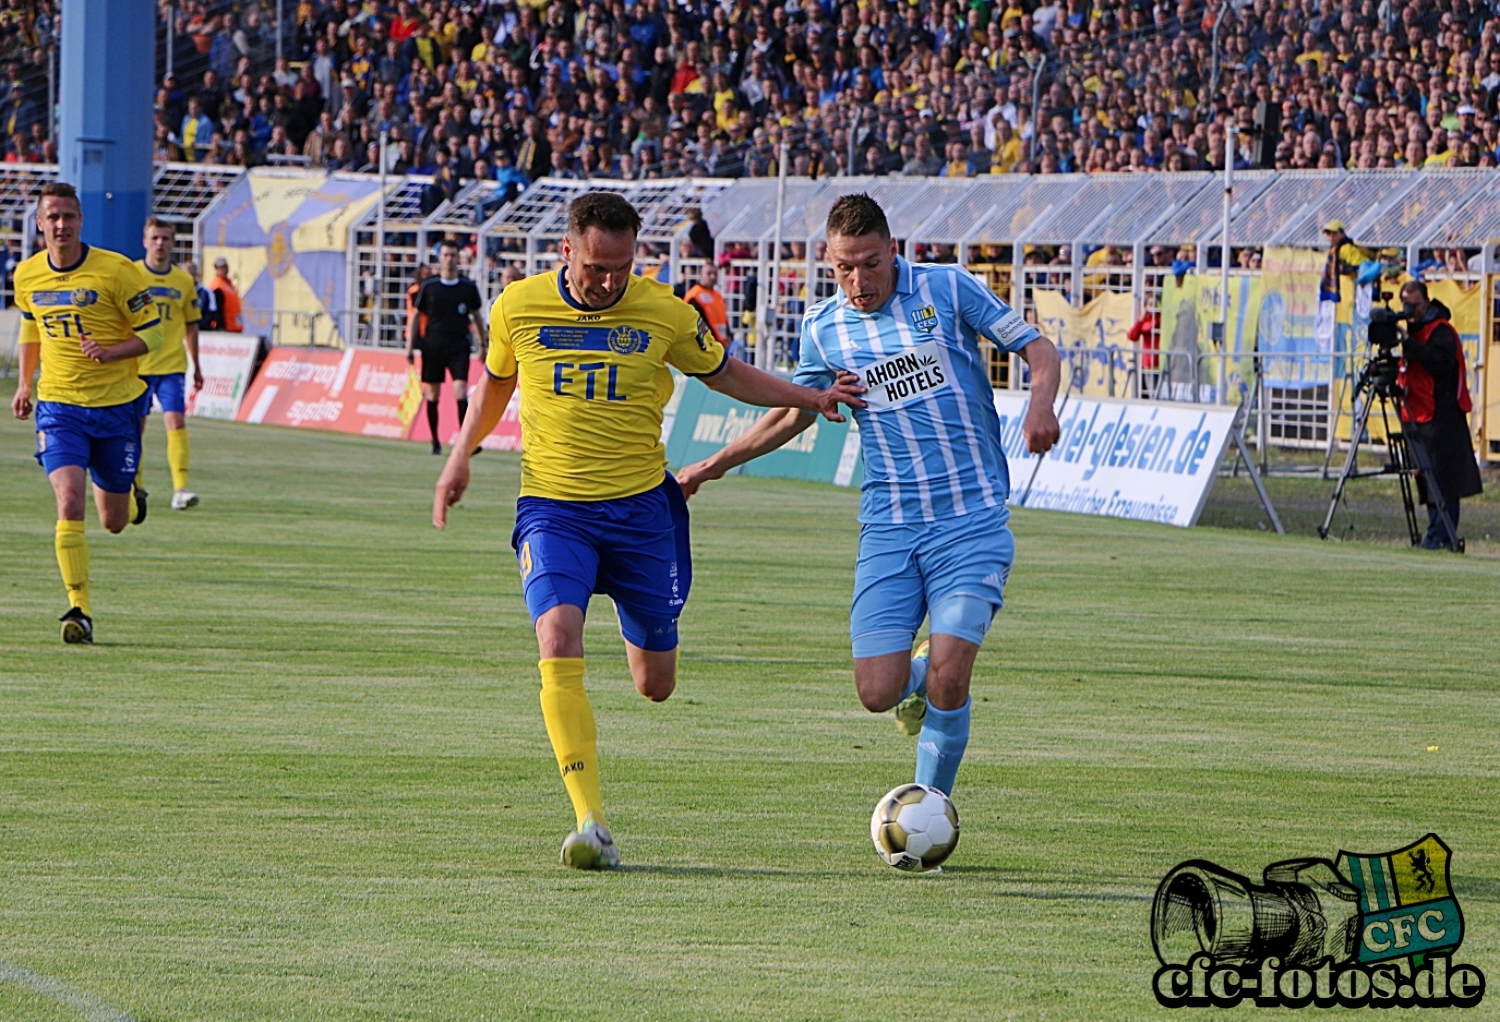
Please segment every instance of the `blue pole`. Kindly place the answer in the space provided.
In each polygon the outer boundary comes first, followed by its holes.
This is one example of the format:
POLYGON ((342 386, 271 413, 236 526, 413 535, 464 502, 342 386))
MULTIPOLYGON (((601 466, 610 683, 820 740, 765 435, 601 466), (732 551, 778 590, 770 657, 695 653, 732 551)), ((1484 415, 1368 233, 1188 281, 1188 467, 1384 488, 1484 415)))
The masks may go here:
POLYGON ((60 87, 60 177, 78 188, 83 214, 83 241, 136 258, 142 256, 142 223, 152 208, 153 88, 155 9, 152 0, 63 0, 60 87))

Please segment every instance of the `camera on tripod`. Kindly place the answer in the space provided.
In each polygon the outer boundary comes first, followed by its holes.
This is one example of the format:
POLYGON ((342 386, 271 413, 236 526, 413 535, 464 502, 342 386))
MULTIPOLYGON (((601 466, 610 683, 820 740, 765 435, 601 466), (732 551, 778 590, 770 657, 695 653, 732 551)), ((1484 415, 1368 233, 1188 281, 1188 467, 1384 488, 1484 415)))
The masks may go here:
POLYGON ((1392 292, 1382 291, 1379 296, 1385 305, 1371 305, 1368 329, 1368 341, 1378 352, 1378 357, 1390 357, 1394 348, 1405 340, 1404 332, 1397 324, 1406 317, 1404 313, 1390 308, 1389 304, 1394 296, 1392 292))
MULTIPOLYGON (((1351 398, 1351 409, 1355 411, 1346 461, 1340 474, 1324 520, 1318 531, 1320 538, 1327 539, 1347 481, 1365 475, 1395 475, 1398 479, 1409 534, 1414 547, 1422 540, 1415 503, 1417 475, 1424 475, 1431 487, 1432 461, 1419 436, 1404 427, 1408 420, 1401 378, 1401 359, 1394 350, 1408 339, 1399 322, 1408 318, 1406 312, 1389 308, 1394 294, 1383 291, 1378 294, 1384 304, 1371 306, 1367 336, 1373 352, 1357 378, 1351 398), (1376 408, 1389 457, 1385 465, 1373 473, 1360 473, 1356 467, 1360 445, 1370 439, 1369 423, 1376 408)), ((1451 536, 1456 536, 1456 529, 1439 501, 1437 513, 1451 536)), ((1455 540, 1455 548, 1462 552, 1462 540, 1455 540)))

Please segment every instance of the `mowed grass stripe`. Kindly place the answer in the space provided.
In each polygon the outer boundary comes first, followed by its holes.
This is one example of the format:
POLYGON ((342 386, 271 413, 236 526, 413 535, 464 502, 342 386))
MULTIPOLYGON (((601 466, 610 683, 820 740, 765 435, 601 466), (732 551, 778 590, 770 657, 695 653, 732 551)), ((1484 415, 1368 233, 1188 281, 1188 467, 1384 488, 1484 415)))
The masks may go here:
MULTIPOLYGON (((51 552, 51 497, 19 423, 0 431, 0 519, 7 556, 0 605, 0 957, 145 1019, 567 1019, 1162 1018, 1150 992, 1149 896, 1180 859, 1203 856, 1252 877, 1274 859, 1394 848, 1435 829, 1454 849, 1454 885, 1468 925, 1461 956, 1500 976, 1500 864, 1492 834, 1500 793, 1496 695, 1500 642, 1489 629, 1500 564, 1371 546, 1018 512, 1019 563, 976 673, 974 735, 956 794, 964 839, 942 878, 909 878, 881 865, 868 845, 868 814, 878 795, 911 774, 912 742, 857 706, 848 665, 847 608, 857 537, 855 493, 806 484, 732 477, 694 499, 695 587, 685 620, 680 691, 659 707, 634 695, 608 603, 594 602, 587 638, 610 812, 630 869, 611 877, 567 874, 553 860, 571 819, 539 717, 534 645, 509 547, 518 460, 488 453, 475 460, 476 484, 444 535, 427 525, 436 460, 421 447, 333 435, 194 422, 194 483, 205 503, 111 538, 90 523, 99 646, 70 650, 55 639, 62 594, 51 552)), ((24 986, 0 982, 0 1018, 71 1017, 24 986)), ((167 492, 163 443, 148 436, 149 482, 167 492)))

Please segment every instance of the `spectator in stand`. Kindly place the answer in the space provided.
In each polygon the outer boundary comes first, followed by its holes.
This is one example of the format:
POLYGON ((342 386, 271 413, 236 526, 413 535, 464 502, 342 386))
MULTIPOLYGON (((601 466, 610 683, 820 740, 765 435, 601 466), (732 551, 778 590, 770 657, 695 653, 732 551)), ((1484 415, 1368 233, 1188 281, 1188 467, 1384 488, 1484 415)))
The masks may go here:
POLYGON ((177 140, 185 160, 192 162, 200 161, 206 158, 211 151, 210 143, 213 133, 213 123, 203 112, 201 102, 198 96, 192 96, 187 103, 187 111, 181 123, 177 140))
POLYGON ((213 314, 206 313, 202 329, 239 333, 243 331, 240 298, 229 276, 229 265, 226 258, 218 257, 214 264, 215 274, 207 286, 213 297, 213 314))
MULTIPOLYGON (((302 0, 283 39, 284 60, 276 64, 274 31, 264 2, 219 9, 194 1, 176 6, 174 71, 156 99, 171 134, 157 148, 180 145, 186 158, 252 163, 268 148, 277 123, 302 155, 319 162, 332 148, 318 123, 325 108, 362 163, 369 140, 386 129, 407 168, 430 168, 451 135, 481 138, 455 170, 501 166, 498 148, 529 181, 551 174, 621 179, 691 174, 775 175, 782 136, 791 143, 790 173, 822 176, 852 172, 921 174, 1206 170, 1222 164, 1224 127, 1233 120, 1242 128, 1237 164, 1347 168, 1494 166, 1500 141, 1500 18, 1477 0, 1265 0, 1226 5, 1217 0, 966 0, 866 0, 862 5, 640 0, 628 6, 613 0, 504 0, 463 9, 443 0, 302 0), (1278 113, 1281 133, 1257 140, 1256 109, 1278 113), (199 100, 191 140, 183 124, 193 97, 199 100), (250 131, 250 152, 236 142, 241 128, 250 131)), ((6 0, 18 34, 0 38, 0 65, 11 69, 0 99, 0 127, 14 160, 36 153, 30 126, 47 123, 47 40, 57 38, 56 0, 6 0)))
POLYGON ((684 295, 684 300, 695 308, 716 338, 729 354, 736 355, 732 348, 734 340, 731 334, 726 302, 717 289, 718 279, 718 268, 711 260, 704 265, 697 281, 684 295))

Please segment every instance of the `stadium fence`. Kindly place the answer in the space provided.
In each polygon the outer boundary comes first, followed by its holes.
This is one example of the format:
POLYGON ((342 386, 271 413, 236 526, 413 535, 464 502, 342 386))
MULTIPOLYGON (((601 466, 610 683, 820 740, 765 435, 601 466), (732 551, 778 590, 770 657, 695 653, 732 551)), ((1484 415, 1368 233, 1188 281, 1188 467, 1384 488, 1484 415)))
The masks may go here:
MULTIPOLYGON (((700 208, 712 232, 736 346, 760 366, 785 369, 795 361, 802 313, 836 289, 823 256, 827 210, 840 195, 864 191, 881 203, 908 260, 963 264, 1033 321, 1039 321, 1038 294, 1046 292, 1048 306, 1082 310, 1100 298, 1116 296, 1113 330, 1161 310, 1183 261, 1205 289, 1219 286, 1224 182, 1211 174, 1000 175, 968 179, 907 177, 790 179, 541 180, 507 203, 493 182, 467 182, 452 197, 436 201, 430 177, 390 177, 382 200, 371 204, 348 228, 346 269, 351 308, 278 308, 264 315, 269 341, 283 345, 330 343, 392 347, 404 345, 406 291, 443 236, 463 239, 468 268, 488 300, 498 293, 507 266, 527 276, 556 268, 570 199, 587 190, 606 188, 627 195, 643 215, 639 272, 658 273, 684 286, 695 282, 705 261, 686 243, 690 209, 700 208)), ((1261 280, 1260 256, 1271 248, 1323 252, 1322 224, 1340 218, 1357 245, 1397 253, 1406 271, 1480 290, 1477 335, 1468 338, 1482 454, 1500 461, 1500 388, 1485 381, 1488 349, 1500 341, 1497 245, 1500 241, 1500 174, 1474 169, 1237 172, 1228 227, 1232 279, 1261 280)), ((1102 329, 1086 355, 1094 392, 1140 400, 1251 403, 1250 428, 1263 452, 1275 446, 1318 448, 1331 444, 1359 363, 1360 333, 1341 329, 1327 351, 1280 351, 1263 336, 1237 336, 1232 322, 1225 343, 1179 349, 1163 336, 1156 347, 1113 340, 1102 329)), ((156 168, 154 211, 180 225, 178 257, 202 253, 202 223, 244 171, 231 167, 163 163, 156 168)), ((34 200, 39 185, 56 177, 55 165, 0 164, 0 241, 12 257, 24 257, 34 248, 34 200)), ((991 379, 999 388, 1025 388, 1021 362, 995 352, 991 379)), ((276 170, 323 180, 317 171, 276 170)), ((0 300, 10 303, 8 273, 0 300)))

